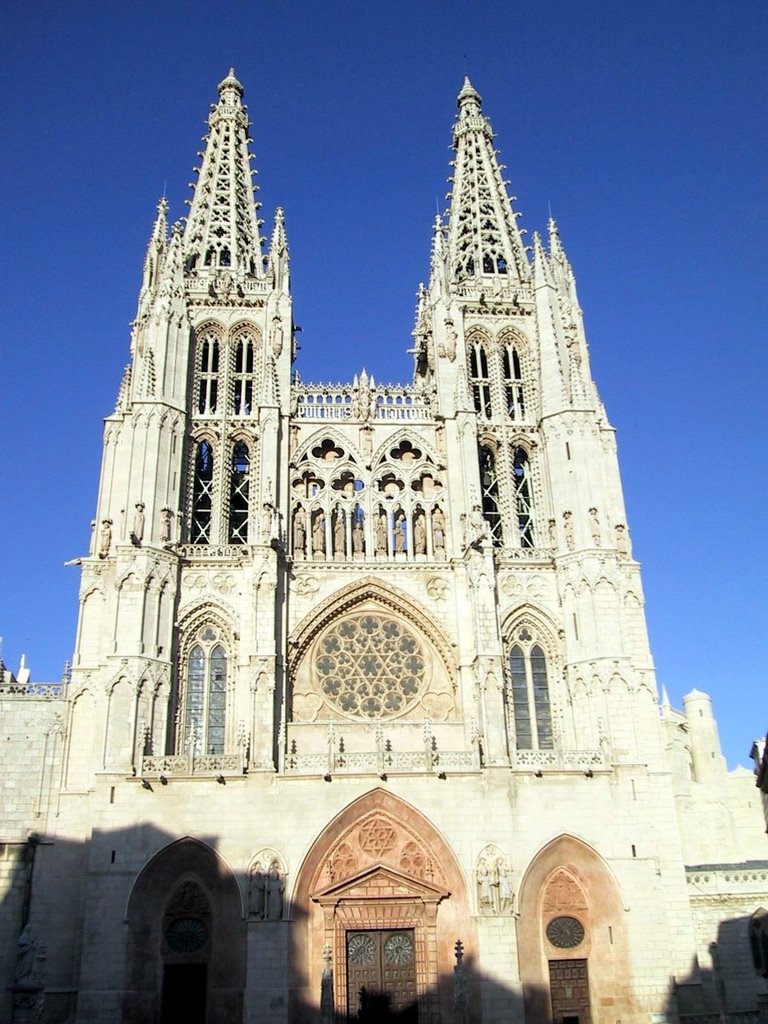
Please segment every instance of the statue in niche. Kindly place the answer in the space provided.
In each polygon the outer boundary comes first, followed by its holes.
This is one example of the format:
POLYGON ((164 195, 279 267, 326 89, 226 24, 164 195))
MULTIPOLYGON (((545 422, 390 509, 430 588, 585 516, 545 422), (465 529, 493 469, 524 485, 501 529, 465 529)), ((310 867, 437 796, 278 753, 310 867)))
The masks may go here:
POLYGON ((492 913, 494 909, 493 888, 493 878, 488 864, 484 856, 479 862, 476 875, 477 875, 478 904, 481 913, 492 913))
POLYGON ((171 530, 173 514, 172 510, 165 506, 161 511, 161 522, 160 539, 161 543, 169 543, 171 540, 171 530))
POLYGON ((450 362, 454 361, 456 357, 458 337, 453 321, 447 319, 445 323, 446 329, 446 339, 444 349, 444 353, 450 362))
POLYGON ((261 862, 257 861, 251 868, 250 873, 248 891, 248 911, 250 916, 260 919, 263 919, 265 915, 265 901, 266 875, 263 870, 261 862))
POLYGON ((387 518, 386 513, 381 512, 377 515, 375 524, 376 546, 376 554, 387 554, 387 518))
POLYGON ((433 552, 444 552, 445 548, 445 517, 441 509, 436 508, 432 515, 433 552))
POLYGON ((265 919, 270 920, 281 920, 283 912, 283 899, 284 883, 277 860, 273 860, 270 865, 265 884, 266 906, 265 919))
POLYGON ((405 513, 401 510, 396 513, 394 520, 395 544, 395 553, 403 553, 405 549, 405 533, 404 528, 406 520, 405 513))
POLYGON ((355 555, 359 555, 363 553, 364 547, 364 536, 362 518, 358 515, 356 515, 353 522, 352 533, 352 541, 353 551, 355 555))
POLYGON ((502 858, 498 858, 496 866, 497 886, 500 913, 506 913, 512 911, 514 896, 512 886, 511 871, 502 858))
POLYGON ((629 540, 625 524, 616 524, 615 529, 616 548, 620 556, 629 557, 630 553, 629 540))
POLYGON ((284 332, 281 318, 277 314, 272 318, 271 331, 271 342, 272 352, 275 359, 279 358, 282 352, 284 339, 284 332))
POLYGON ((575 545, 574 532, 572 518, 572 513, 566 510, 563 514, 563 522, 567 549, 573 552, 575 545))
POLYGON ((293 534, 294 554, 304 555, 306 551, 306 514, 303 508, 299 506, 294 515, 294 529, 293 534))
POLYGON ((102 560, 108 556, 111 544, 112 534, 112 520, 104 518, 101 524, 99 551, 99 556, 102 560))
POLYGON ((145 506, 143 502, 137 502, 135 505, 135 511, 133 525, 133 529, 131 533, 131 542, 135 545, 140 545, 143 538, 145 523, 145 514, 144 512, 145 506))
POLYGON ((426 533, 425 518, 423 513, 417 516, 414 521, 414 548, 415 554, 426 554, 426 533))
POLYGON ((333 549, 334 555, 343 557, 345 553, 345 527, 343 515, 338 509, 334 516, 333 533, 333 549))
POLYGON ((601 543, 601 532, 599 519, 597 509, 593 507, 589 509, 590 526, 591 534, 594 545, 599 547, 601 543))
POLYGON ((557 550, 557 542, 556 523, 555 519, 549 519, 548 522, 549 540, 550 546, 553 550, 557 550))
POLYGON ((325 517, 322 512, 318 512, 315 516, 312 529, 312 535, 313 551, 316 555, 325 553, 325 517))

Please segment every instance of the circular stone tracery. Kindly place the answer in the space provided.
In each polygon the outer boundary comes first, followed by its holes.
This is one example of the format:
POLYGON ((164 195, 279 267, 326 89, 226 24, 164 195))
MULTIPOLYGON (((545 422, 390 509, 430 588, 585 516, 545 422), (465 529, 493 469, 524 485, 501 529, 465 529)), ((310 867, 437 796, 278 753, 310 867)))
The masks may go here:
POLYGON ((422 690, 426 660, 423 647, 416 634, 403 623, 382 614, 363 613, 345 618, 329 627, 320 639, 314 661, 314 667, 323 693, 328 701, 344 715, 354 717, 381 718, 393 717, 409 709, 419 698, 422 690))
POLYGON ((574 948, 581 944, 585 935, 584 927, 578 919, 570 916, 561 916, 550 921, 546 929, 547 938, 554 947, 565 949, 574 948))

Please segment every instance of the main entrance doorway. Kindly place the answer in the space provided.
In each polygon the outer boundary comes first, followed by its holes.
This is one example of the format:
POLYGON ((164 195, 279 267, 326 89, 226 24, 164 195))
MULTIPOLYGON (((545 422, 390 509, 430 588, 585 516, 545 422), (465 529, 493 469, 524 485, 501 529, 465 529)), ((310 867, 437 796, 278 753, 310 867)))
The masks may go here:
POLYGON ((418 1019, 414 933, 413 929, 346 931, 347 970, 347 1003, 350 1019, 366 1024, 383 1024, 396 1021, 400 1024, 416 1024, 418 1019))
POLYGON ((553 1024, 591 1024, 587 959, 549 960, 550 988, 553 1024))

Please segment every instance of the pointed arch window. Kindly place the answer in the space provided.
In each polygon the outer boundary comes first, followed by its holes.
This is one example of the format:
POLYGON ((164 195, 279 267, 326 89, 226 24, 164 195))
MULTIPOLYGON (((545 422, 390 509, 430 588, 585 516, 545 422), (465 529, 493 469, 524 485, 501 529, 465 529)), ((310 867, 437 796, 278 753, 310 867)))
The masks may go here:
POLYGON ((483 516, 488 523, 491 536, 494 545, 498 546, 502 544, 503 538, 501 515, 499 505, 499 496, 498 479, 496 469, 496 456, 494 450, 488 445, 481 445, 479 449, 479 468, 480 474, 483 516))
POLYGON ((228 541, 233 544, 246 544, 248 540, 250 452, 245 442, 239 441, 233 446, 230 480, 230 503, 228 541))
POLYGON ((227 653, 220 640, 218 630, 212 626, 206 626, 200 630, 187 658, 187 671, 184 716, 184 746, 186 751, 199 755, 224 753, 225 740, 227 671, 227 653))
POLYGON ((191 527, 190 534, 192 543, 201 544, 209 544, 211 540, 211 531, 213 500, 213 474, 214 466, 212 445, 207 440, 203 440, 197 446, 195 454, 192 504, 191 527))
POLYGON ((521 447, 515 447, 513 454, 513 466, 517 523, 521 548, 534 548, 534 511, 533 507, 530 468, 527 452, 521 447))
POLYGON ((470 345, 469 359, 470 363, 470 380, 472 389, 474 405, 476 412, 486 419, 491 419, 491 393, 487 354, 483 345, 478 340, 471 340, 470 345))
POLYGON ((509 675, 514 717, 517 750, 552 749, 554 745, 546 659, 542 645, 536 643, 528 627, 522 627, 517 633, 509 655, 509 675))
POLYGON ((210 334, 203 337, 200 352, 198 411, 202 414, 215 413, 217 409, 219 365, 219 342, 215 335, 210 334))
POLYGON ((253 338, 247 334, 239 338, 235 349, 233 408, 234 414, 238 416, 247 416, 251 414, 253 406, 254 369, 254 345, 253 338))
POLYGON ((506 344, 502 352, 502 364, 504 383, 504 391, 506 408, 509 418, 513 420, 523 420, 525 416, 525 408, 522 369, 520 356, 517 348, 511 344, 506 344))

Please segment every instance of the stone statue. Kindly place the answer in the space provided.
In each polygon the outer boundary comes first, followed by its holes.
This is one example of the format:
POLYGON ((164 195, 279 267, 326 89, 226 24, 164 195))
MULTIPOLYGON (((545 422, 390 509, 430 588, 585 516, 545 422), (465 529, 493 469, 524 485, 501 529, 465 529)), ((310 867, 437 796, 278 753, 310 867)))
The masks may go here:
POLYGON ((478 864, 477 873, 478 902, 480 911, 488 913, 493 911, 493 900, 492 877, 489 867, 485 858, 482 858, 478 864))
POLYGON ((572 518, 572 513, 566 510, 563 514, 563 522, 567 549, 573 552, 575 545, 574 532, 572 518))
POLYGON ((416 554, 426 554, 426 529, 423 512, 415 518, 413 527, 414 533, 414 550, 416 554))
POLYGON ((111 544, 112 534, 112 519, 103 519, 101 525, 99 551, 99 556, 102 560, 108 556, 111 544))
POLYGON ((339 510, 334 517, 334 555, 344 555, 346 546, 344 542, 344 517, 339 510))
POLYGON ((511 874, 510 870, 502 859, 497 860, 497 867, 499 908, 502 913, 508 912, 512 910, 514 896, 512 887, 511 874))
POLYGON ((279 358, 283 349, 284 333, 282 322, 279 316, 275 315, 272 320, 271 331, 271 340, 272 352, 275 359, 279 358))
POLYGON ((131 540, 134 545, 140 545, 143 538, 145 523, 145 515, 144 510, 145 506, 143 502, 137 502, 135 505, 135 510, 131 540))
POLYGON ((352 533, 352 543, 354 555, 362 554, 364 549, 364 536, 362 518, 362 514, 358 511, 353 520, 352 533))
POLYGON ((395 544, 395 549, 396 553, 403 553, 405 549, 405 533, 403 528, 406 521, 405 513, 401 510, 396 513, 394 520, 395 544))
POLYGON ((557 550, 557 542, 556 523, 555 519, 549 519, 548 522, 549 540, 550 546, 553 550, 557 550))
POLYGON ((446 338, 444 351, 446 356, 450 362, 454 361, 456 357, 458 336, 452 320, 446 320, 446 338))
POLYGON ((306 551, 306 514, 304 508, 299 506, 294 515, 294 528, 293 535, 294 555, 299 554, 303 556, 306 551))
POLYGON ((265 887, 266 877, 259 860, 251 868, 250 873, 248 891, 248 911, 250 916, 260 919, 264 918, 265 914, 265 887))
POLYGON ((432 515, 433 553, 444 552, 445 548, 445 516, 440 508, 436 508, 432 515))
POLYGON ((333 983, 333 975, 331 947, 326 943, 323 948, 323 967, 321 981, 320 1018, 322 1024, 333 1024, 335 1013, 335 1003, 333 983))
POLYGON ((476 547, 480 547, 487 536, 487 523, 483 515, 481 506, 475 503, 469 515, 468 521, 470 537, 468 542, 476 547))
POLYGON ((322 512, 318 512, 315 516, 312 529, 312 535, 313 553, 318 554, 325 553, 325 517, 322 512))
POLYGON ((594 545, 599 547, 601 543, 601 532, 597 509, 593 507, 589 509, 590 525, 591 534, 594 545))
POLYGON ((376 546, 376 554, 387 554, 387 518, 386 513, 381 512, 377 515, 375 524, 376 546))
POLYGON ((615 529, 616 548, 620 556, 629 557, 630 553, 629 539, 626 527, 624 524, 616 524, 615 529))
POLYGON ((171 509, 165 506, 161 511, 161 524, 160 539, 161 543, 169 543, 171 540, 171 528, 173 513, 171 509))
POLYGON ((35 987, 38 981, 36 969, 36 964, 39 944, 28 923, 22 931, 17 942, 15 974, 14 981, 15 985, 21 987, 35 987))
POLYGON ((270 865, 265 885, 266 895, 266 910, 265 917, 269 920, 281 920, 283 912, 283 899, 284 883, 279 869, 279 865, 277 861, 273 861, 270 865))
POLYGON ((270 502, 265 502, 262 507, 261 528, 262 542, 267 543, 272 539, 273 533, 274 508, 270 502))

